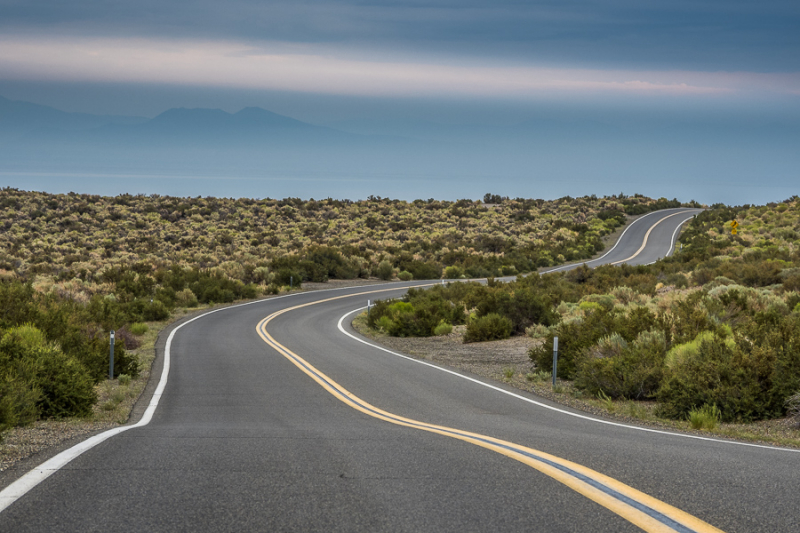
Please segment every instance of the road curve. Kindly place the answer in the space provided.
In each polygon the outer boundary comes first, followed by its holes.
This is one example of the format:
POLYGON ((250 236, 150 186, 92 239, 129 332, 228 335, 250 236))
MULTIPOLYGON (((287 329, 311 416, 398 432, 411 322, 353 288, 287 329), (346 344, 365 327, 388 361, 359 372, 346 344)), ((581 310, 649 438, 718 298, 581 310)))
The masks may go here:
MULTIPOLYGON (((398 296, 417 282, 304 293, 219 310, 172 329, 168 380, 149 424, 121 432, 81 454, 7 506, 0 514, 0 531, 320 531, 638 531, 645 526, 514 457, 462 439, 380 419, 343 401, 331 392, 332 382, 371 407, 399 418, 486 437, 524 447, 631 488, 702 522, 725 531, 797 531, 800 524, 795 508, 800 486, 800 453, 643 431, 565 414, 559 407, 518 390, 510 395, 420 363, 373 348, 340 333, 339 319, 374 298, 398 296), (330 381, 326 387, 301 369, 283 351, 289 350, 330 381)), ((649 246, 660 245, 683 215, 663 219, 664 213, 641 217, 624 235, 609 261, 633 256, 649 230, 648 246, 634 259, 650 261, 649 246)))
POLYGON ((673 253, 679 232, 682 226, 704 210, 702 209, 675 208, 651 212, 636 219, 626 227, 623 233, 612 248, 596 259, 584 262, 573 263, 548 270, 550 272, 569 270, 584 264, 593 267, 605 264, 613 264, 646 265, 654 262, 673 253))

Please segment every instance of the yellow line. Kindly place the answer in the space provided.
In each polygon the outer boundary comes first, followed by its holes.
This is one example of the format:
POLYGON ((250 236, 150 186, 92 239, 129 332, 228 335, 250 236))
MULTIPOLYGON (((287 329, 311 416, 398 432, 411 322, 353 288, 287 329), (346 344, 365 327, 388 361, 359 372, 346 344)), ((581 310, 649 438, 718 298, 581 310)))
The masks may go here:
POLYGON ((583 466, 550 454, 484 435, 426 423, 392 414, 371 405, 353 394, 314 367, 310 363, 275 340, 266 329, 267 324, 277 317, 290 311, 339 299, 397 290, 393 288, 335 297, 290 307, 276 312, 263 319, 257 326, 257 331, 263 340, 300 369, 336 398, 355 409, 369 416, 395 424, 455 438, 499 453, 521 462, 549 476, 608 509, 644 530, 650 532, 675 532, 672 528, 646 513, 574 476, 559 469, 530 457, 526 454, 533 455, 575 471, 699 533, 720 533, 720 530, 695 517, 607 476, 583 466))
POLYGON ((663 221, 673 216, 688 213, 686 212, 678 212, 666 216, 660 219, 651 226, 646 233, 642 244, 640 248, 631 256, 625 259, 610 263, 611 265, 615 265, 621 263, 626 262, 638 256, 643 250, 645 248, 650 234, 655 227, 663 221))

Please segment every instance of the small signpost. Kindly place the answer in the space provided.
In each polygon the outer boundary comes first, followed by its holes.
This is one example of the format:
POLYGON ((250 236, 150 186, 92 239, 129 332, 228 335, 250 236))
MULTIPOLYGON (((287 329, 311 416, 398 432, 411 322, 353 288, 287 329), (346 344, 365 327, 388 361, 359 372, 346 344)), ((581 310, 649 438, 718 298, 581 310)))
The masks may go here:
POLYGON ((739 225, 737 221, 735 220, 734 219, 731 223, 731 233, 732 235, 736 235, 738 233, 738 229, 737 229, 739 225))
POLYGON ((114 368, 114 353, 115 335, 115 331, 111 329, 110 334, 110 354, 109 375, 109 379, 113 380, 114 368))
POLYGON ((556 385, 557 369, 558 347, 558 337, 554 337, 553 344, 553 359, 552 380, 552 384, 554 388, 556 385))

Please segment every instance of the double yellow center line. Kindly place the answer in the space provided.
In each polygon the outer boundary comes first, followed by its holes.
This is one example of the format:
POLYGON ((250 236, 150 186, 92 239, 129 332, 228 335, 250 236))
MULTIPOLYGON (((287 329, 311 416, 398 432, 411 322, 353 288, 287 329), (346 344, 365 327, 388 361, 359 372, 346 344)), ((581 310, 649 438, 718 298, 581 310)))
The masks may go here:
POLYGON ((291 311, 340 299, 398 290, 392 288, 330 298, 291 307, 275 312, 258 323, 257 332, 266 343, 286 358, 336 398, 353 408, 372 417, 394 424, 458 439, 499 453, 529 466, 560 482, 648 532, 712 533, 720 530, 695 517, 607 476, 578 464, 544 452, 488 436, 424 422, 396 415, 375 407, 347 390, 301 357, 274 339, 267 329, 267 325, 278 316, 291 311))

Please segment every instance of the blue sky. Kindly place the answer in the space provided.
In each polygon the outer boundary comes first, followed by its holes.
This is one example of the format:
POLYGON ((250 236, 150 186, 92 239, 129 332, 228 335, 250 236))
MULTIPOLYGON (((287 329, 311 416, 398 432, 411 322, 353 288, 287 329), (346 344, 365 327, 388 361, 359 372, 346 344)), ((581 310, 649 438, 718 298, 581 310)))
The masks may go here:
POLYGON ((506 124, 548 116, 570 121, 580 116, 637 126, 654 118, 684 121, 799 122, 800 111, 800 3, 796 1, 618 0, 486 1, 467 0, 393 1, 172 1, 0 0, 0 96, 51 105, 67 111, 154 116, 170 107, 213 107, 232 112, 252 104, 316 123, 394 133, 402 121, 489 125, 506 124))

